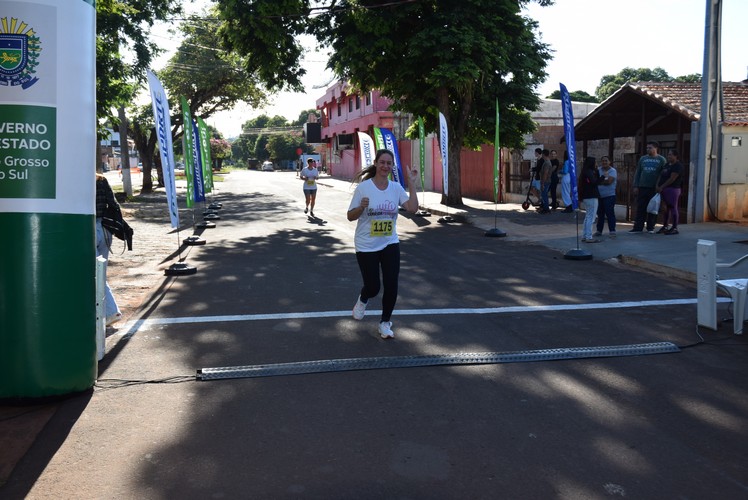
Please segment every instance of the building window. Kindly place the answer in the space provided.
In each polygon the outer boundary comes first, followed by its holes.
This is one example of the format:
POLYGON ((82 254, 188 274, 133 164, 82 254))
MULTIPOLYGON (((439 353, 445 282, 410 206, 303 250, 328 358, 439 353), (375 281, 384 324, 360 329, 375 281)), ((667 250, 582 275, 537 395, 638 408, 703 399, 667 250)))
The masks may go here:
POLYGON ((340 103, 338 101, 337 106, 337 116, 339 117, 341 116, 342 108, 340 103))
POLYGON ((353 110, 353 100, 354 99, 350 98, 348 100, 348 108, 349 112, 352 112, 353 110))
POLYGON ((368 92, 366 95, 366 105, 369 106, 372 104, 372 96, 371 92, 368 92))
POLYGON ((358 95, 356 95, 355 100, 355 106, 356 110, 360 109, 360 102, 361 104, 360 96, 358 95))

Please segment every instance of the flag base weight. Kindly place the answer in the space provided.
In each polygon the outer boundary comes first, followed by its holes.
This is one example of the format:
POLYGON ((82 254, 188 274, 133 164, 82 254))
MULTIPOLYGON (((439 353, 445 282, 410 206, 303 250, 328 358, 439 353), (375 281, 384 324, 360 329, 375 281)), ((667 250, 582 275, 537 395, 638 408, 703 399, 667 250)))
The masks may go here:
POLYGON ((211 222, 201 222, 196 224, 196 227, 203 228, 215 228, 216 226, 216 224, 211 222))
POLYGON ((442 223, 454 223, 455 221, 451 216, 447 215, 438 219, 437 222, 442 223))
POLYGON ((201 213, 205 216, 213 214, 216 214, 216 211, 211 209, 207 210, 206 210, 201 213))
POLYGON ((206 244, 206 240, 198 236, 194 235, 183 240, 183 243, 188 246, 195 246, 202 245, 206 244))
POLYGON ((424 217, 430 217, 432 214, 429 212, 425 210, 418 210, 416 213, 416 215, 424 217))
POLYGON ((189 265, 185 263, 177 263, 173 264, 168 268, 164 272, 166 276, 183 276, 196 274, 197 268, 189 265))
POLYGON ((205 220, 219 220, 222 218, 214 213, 210 213, 212 214, 205 215, 203 218, 205 220))
POLYGON ((565 255, 564 253, 564 258, 570 260, 593 260, 593 255, 589 252, 585 250, 579 249, 570 249, 565 255))
POLYGON ((500 229, 494 228, 485 232, 484 235, 486 237, 505 237, 506 233, 500 229))
POLYGON ((207 207, 210 209, 216 210, 220 210, 222 208, 222 204, 217 202, 213 202, 207 207))

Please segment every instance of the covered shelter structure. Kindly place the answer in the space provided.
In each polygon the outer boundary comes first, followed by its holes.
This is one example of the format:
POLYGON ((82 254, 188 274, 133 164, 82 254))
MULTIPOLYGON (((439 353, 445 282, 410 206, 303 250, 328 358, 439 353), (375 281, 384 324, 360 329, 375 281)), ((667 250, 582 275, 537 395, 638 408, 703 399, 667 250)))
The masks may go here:
POLYGON ((720 159, 717 163, 719 172, 695 172, 695 159, 701 109, 702 83, 656 82, 628 82, 576 125, 575 130, 576 141, 581 144, 582 157, 590 155, 592 150, 595 154, 606 154, 617 163, 619 171, 619 203, 630 205, 632 180, 637 158, 644 154, 647 141, 658 141, 661 145, 660 154, 665 155, 669 149, 679 150, 681 162, 685 168, 685 180, 680 209, 687 222, 695 221, 691 199, 693 195, 695 182, 717 182, 721 186, 713 191, 713 199, 709 200, 710 220, 723 220, 748 221, 748 82, 722 82, 721 138, 715 138, 715 156, 720 159), (627 141, 627 150, 620 150, 617 139, 633 138, 634 151, 630 150, 631 140, 627 141))

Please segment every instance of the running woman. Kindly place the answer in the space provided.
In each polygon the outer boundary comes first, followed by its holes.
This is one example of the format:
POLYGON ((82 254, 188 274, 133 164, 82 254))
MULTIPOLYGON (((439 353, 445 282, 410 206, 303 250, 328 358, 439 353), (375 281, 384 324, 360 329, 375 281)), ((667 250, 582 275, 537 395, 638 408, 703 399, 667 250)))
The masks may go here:
POLYGON ((416 187, 418 171, 414 169, 408 171, 408 193, 399 183, 388 180, 394 166, 394 156, 389 150, 377 150, 374 164, 364 169, 355 176, 354 181, 361 181, 354 193, 347 214, 348 221, 357 221, 354 240, 357 260, 363 280, 361 291, 352 313, 354 319, 361 320, 364 316, 369 299, 378 295, 380 288, 380 268, 383 287, 381 320, 377 329, 382 339, 393 338, 391 316, 397 299, 400 262, 400 249, 396 223, 398 215, 398 207, 402 205, 408 212, 414 213, 419 208, 416 187))
POLYGON ((315 204, 317 191, 317 186, 316 181, 319 176, 319 172, 315 165, 314 160, 310 158, 307 161, 307 166, 300 173, 300 177, 304 182, 303 190, 305 197, 306 206, 304 211, 305 215, 308 211, 312 217, 315 217, 313 212, 315 204))

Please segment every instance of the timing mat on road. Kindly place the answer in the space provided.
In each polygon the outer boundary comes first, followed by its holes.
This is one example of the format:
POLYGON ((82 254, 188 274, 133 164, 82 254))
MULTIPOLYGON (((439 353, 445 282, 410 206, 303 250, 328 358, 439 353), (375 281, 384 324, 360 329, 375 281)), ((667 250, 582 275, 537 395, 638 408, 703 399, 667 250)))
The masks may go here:
POLYGON ((197 369, 196 379, 202 381, 226 379, 268 377, 331 372, 453 365, 474 365, 562 360, 609 357, 636 356, 654 354, 675 353, 680 351, 679 347, 669 341, 653 343, 590 347, 561 348, 525 351, 469 353, 383 357, 335 359, 282 363, 197 369))

